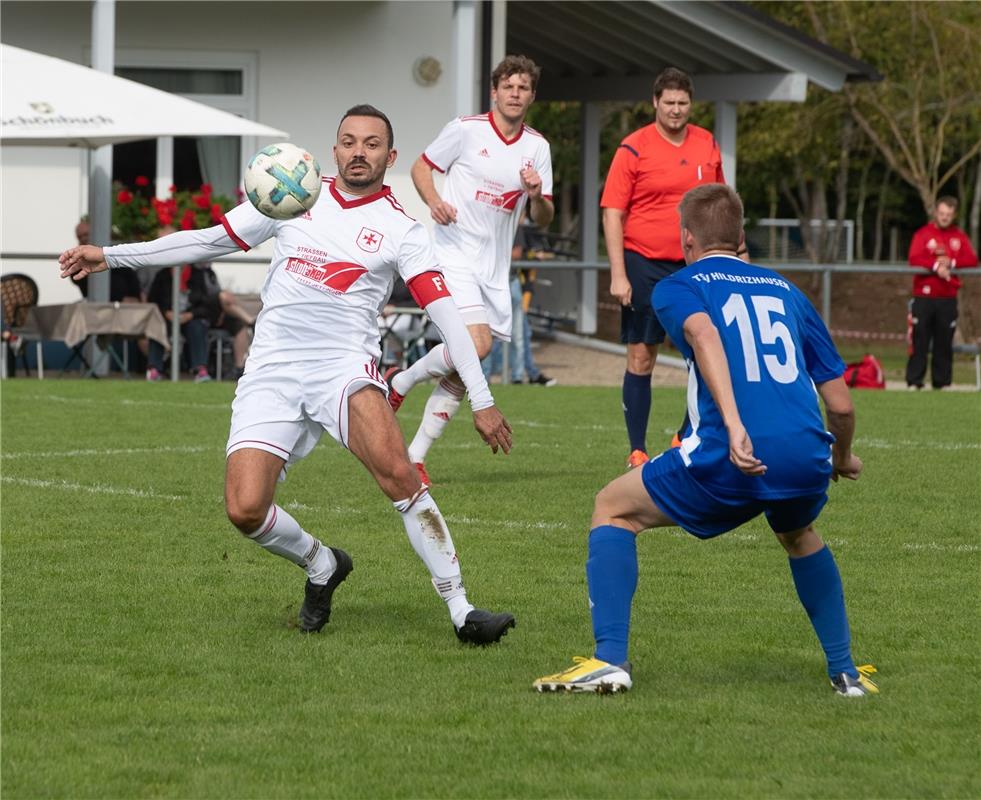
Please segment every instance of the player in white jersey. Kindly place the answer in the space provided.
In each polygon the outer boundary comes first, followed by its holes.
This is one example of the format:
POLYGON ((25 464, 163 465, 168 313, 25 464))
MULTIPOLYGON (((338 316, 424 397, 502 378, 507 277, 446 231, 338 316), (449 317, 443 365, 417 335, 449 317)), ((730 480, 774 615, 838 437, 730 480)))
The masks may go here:
MULTIPOLYGON (((545 228, 553 219, 551 157, 547 140, 523 123, 534 97, 540 70, 530 58, 509 55, 496 67, 491 76, 491 109, 489 113, 452 119, 412 167, 412 178, 437 225, 434 234, 436 253, 451 292, 481 358, 490 353, 493 336, 509 342, 511 331, 511 296, 508 276, 515 231, 527 203, 534 223, 545 228), (435 188, 433 170, 446 174, 442 196, 435 188)), ((397 412, 405 395, 419 382, 433 378, 441 379, 426 404, 422 423, 408 450, 425 485, 430 482, 423 463, 428 451, 458 409, 466 387, 451 356, 441 344, 406 370, 390 369, 385 375, 390 387, 389 402, 397 412)))
POLYGON ((401 515, 412 546, 430 571, 434 587, 447 604, 458 638, 478 645, 498 641, 514 623, 512 615, 475 609, 467 600, 456 552, 442 515, 408 459, 400 430, 384 393, 388 390, 375 365, 380 352, 377 316, 399 274, 440 330, 471 396, 476 429, 494 452, 511 449, 510 428, 492 399, 470 338, 440 274, 427 232, 421 224, 407 217, 382 180, 396 158, 390 121, 378 109, 364 105, 351 108, 341 120, 333 152, 339 175, 328 180, 311 212, 291 221, 273 221, 246 202, 227 213, 220 225, 205 230, 178 232, 152 242, 103 248, 84 246, 65 251, 60 258, 62 277, 80 277, 112 267, 164 266, 205 260, 251 247, 275 236, 274 255, 262 291, 263 305, 245 372, 237 387, 227 448, 225 498, 228 517, 247 538, 303 568, 308 575, 299 621, 301 631, 317 632, 329 621, 333 592, 354 568, 350 555, 339 549, 325 546, 273 501, 277 480, 285 478, 286 467, 311 452, 324 430, 361 460, 401 515))

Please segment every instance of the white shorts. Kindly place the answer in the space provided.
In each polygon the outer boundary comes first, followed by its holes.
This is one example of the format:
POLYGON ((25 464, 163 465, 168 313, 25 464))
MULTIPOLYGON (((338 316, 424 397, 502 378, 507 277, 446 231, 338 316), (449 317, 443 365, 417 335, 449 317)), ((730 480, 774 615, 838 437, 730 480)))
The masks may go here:
POLYGON ((366 386, 375 386, 387 395, 388 389, 373 360, 368 355, 343 354, 329 360, 264 365, 245 373, 239 381, 232 407, 231 429, 226 449, 226 457, 239 449, 260 449, 281 457, 289 464, 295 463, 311 452, 325 430, 340 444, 347 448, 348 430, 348 397, 366 386))
POLYGON ((447 286, 466 325, 485 324, 489 326, 493 337, 510 342, 512 326, 512 312, 510 287, 507 278, 501 287, 491 286, 482 282, 467 268, 444 265, 440 267, 446 281, 447 286))

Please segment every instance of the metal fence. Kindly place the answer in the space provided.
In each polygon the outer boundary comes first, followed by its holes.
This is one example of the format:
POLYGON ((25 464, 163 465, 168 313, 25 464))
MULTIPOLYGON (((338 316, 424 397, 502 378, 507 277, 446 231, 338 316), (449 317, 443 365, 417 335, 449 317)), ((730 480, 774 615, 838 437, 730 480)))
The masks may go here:
MULTIPOLYGON (((842 263, 773 262, 764 260, 753 262, 780 273, 797 272, 821 274, 821 295, 820 312, 825 324, 831 327, 832 311, 832 287, 834 274, 856 273, 869 274, 900 274, 912 277, 915 273, 908 264, 900 262, 881 263, 859 262, 847 264, 842 263)), ((526 261, 512 262, 515 267, 550 271, 557 270, 569 270, 577 273, 588 271, 609 270, 609 263, 604 261, 589 262, 575 261, 552 260, 550 261, 526 261)), ((957 269, 957 276, 963 278, 974 278, 981 275, 981 268, 957 269)))
MULTIPOLYGON (((909 265, 902 262, 878 263, 866 262, 844 263, 816 263, 768 261, 764 260, 755 263, 781 273, 792 272, 821 273, 821 294, 820 311, 825 324, 831 327, 832 313, 832 291, 833 275, 849 273, 874 274, 903 274, 911 277, 914 273, 909 265)), ((577 278, 583 274, 592 274, 593 281, 577 280, 578 296, 573 310, 553 309, 557 314, 565 314, 582 322, 584 308, 591 308, 590 314, 594 320, 597 295, 595 275, 599 270, 609 270, 609 262, 555 259, 543 261, 514 261, 512 267, 534 269, 548 272, 563 270, 578 274, 577 278)), ((0 261, 3 265, 3 271, 7 273, 10 262, 46 261, 51 264, 52 270, 56 269, 58 254, 16 253, 0 253, 0 261)), ((269 256, 253 256, 235 254, 214 259, 218 264, 268 264, 269 256)), ((962 278, 974 278, 981 274, 981 268, 957 269, 957 275, 962 278)), ((588 325, 577 325, 581 333, 593 333, 595 329, 590 330, 588 325)))

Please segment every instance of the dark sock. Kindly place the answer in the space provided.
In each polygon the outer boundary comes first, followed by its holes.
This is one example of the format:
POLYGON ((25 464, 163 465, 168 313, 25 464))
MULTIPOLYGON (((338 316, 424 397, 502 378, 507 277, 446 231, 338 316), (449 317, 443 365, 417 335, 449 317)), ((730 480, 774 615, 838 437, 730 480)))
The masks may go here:
POLYGON ((622 400, 625 420, 631 451, 638 450, 646 451, 646 434, 651 405, 651 374, 639 375, 626 371, 624 375, 622 390, 622 400))

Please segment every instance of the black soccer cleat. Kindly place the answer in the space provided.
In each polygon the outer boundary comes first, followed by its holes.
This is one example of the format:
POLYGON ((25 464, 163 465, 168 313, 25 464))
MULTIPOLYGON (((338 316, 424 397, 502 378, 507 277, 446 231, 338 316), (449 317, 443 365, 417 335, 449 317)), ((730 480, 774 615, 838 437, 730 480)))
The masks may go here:
POLYGON ((457 637, 461 641, 476 645, 485 645, 498 642, 507 632, 508 628, 514 628, 516 624, 514 616, 506 612, 497 613, 475 608, 467 614, 464 625, 455 629, 457 637))
POLYGON ((328 622, 330 617, 332 596, 337 587, 343 582, 353 569, 353 562, 350 556, 342 550, 331 547, 331 551, 334 555, 337 566, 325 585, 313 584, 308 578, 305 587, 305 596, 303 604, 299 612, 299 627, 302 632, 307 633, 319 632, 328 622))

